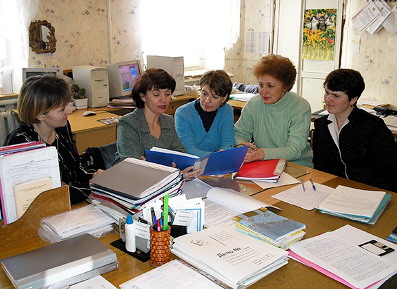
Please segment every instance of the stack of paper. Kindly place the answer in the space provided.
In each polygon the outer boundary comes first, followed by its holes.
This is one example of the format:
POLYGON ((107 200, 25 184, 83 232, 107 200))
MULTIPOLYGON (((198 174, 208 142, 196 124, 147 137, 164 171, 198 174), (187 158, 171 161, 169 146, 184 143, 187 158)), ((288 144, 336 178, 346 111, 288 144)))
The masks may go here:
POLYGON ((43 142, 32 142, 28 143, 0 147, 0 196, 4 225, 16 221, 27 209, 33 200, 43 191, 61 186, 58 158, 58 154, 56 148, 51 146, 47 147, 43 142))
POLYGON ((227 225, 218 225, 202 231, 178 237, 174 239, 174 243, 171 250, 174 254, 233 288, 241 288, 252 284, 281 267, 287 264, 287 252, 283 250, 242 233, 227 225))
POLYGON ((388 193, 380 191, 371 191, 355 189, 339 185, 328 197, 319 204, 318 208, 321 212, 346 218, 365 223, 374 224, 377 220, 391 199, 392 195, 388 193))
POLYGON ((343 227, 332 232, 328 232, 318 236, 295 243, 290 247, 290 257, 296 259, 301 262, 338 281, 351 288, 378 288, 388 279, 392 276, 397 273, 397 245, 382 239, 363 231, 348 225, 343 227))
POLYGON ((114 220, 93 205, 88 205, 83 207, 42 219, 40 231, 41 236, 52 243, 58 242, 66 239, 86 233, 99 238, 105 233, 111 231, 113 228, 112 224, 114 220))
POLYGON ((270 182, 278 182, 280 176, 285 169, 286 161, 285 159, 274 159, 272 160, 264 160, 244 163, 238 172, 235 176, 236 179, 254 180, 270 182))
POLYGON ((305 233, 303 230, 306 228, 305 224, 300 223, 278 215, 265 208, 260 208, 258 209, 241 214, 233 219, 237 228, 243 232, 272 244, 283 249, 287 249, 293 243, 302 239, 305 233))
POLYGON ((145 204, 155 198, 158 198, 167 194, 174 194, 178 193, 183 183, 183 177, 177 168, 160 165, 145 161, 132 158, 128 158, 113 166, 104 172, 93 177, 91 187, 94 196, 111 201, 121 206, 136 212, 141 210, 145 204))
POLYGON ((145 156, 148 161, 163 165, 170 166, 174 163, 181 170, 185 169, 186 167, 193 166, 198 169, 201 169, 203 175, 216 175, 233 173, 238 171, 242 165, 245 156, 248 150, 249 146, 243 146, 245 147, 234 148, 226 150, 215 152, 206 157, 202 158, 192 155, 155 147, 150 150, 145 150, 145 156))

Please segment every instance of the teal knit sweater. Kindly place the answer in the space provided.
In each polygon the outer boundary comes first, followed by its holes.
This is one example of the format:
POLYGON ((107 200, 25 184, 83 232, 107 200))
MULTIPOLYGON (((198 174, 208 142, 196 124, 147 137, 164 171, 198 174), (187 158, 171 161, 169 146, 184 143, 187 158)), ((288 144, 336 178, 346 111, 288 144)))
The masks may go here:
POLYGON ((283 158, 304 166, 313 167, 312 160, 313 155, 308 143, 308 136, 310 128, 311 118, 311 111, 309 103, 303 98, 292 92, 287 92, 279 101, 273 104, 264 104, 259 94, 252 98, 243 108, 240 118, 236 123, 234 128, 236 143, 248 142, 252 139, 257 147, 262 149, 265 154, 265 159, 274 159, 283 158))

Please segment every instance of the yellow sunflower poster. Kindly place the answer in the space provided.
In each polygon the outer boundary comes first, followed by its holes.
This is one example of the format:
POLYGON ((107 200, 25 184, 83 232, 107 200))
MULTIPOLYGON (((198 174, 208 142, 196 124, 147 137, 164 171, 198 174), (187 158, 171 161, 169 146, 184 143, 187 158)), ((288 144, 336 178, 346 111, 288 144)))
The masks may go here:
POLYGON ((334 60, 336 21, 336 9, 307 9, 305 11, 303 27, 303 37, 302 58, 306 59, 323 60, 334 60))

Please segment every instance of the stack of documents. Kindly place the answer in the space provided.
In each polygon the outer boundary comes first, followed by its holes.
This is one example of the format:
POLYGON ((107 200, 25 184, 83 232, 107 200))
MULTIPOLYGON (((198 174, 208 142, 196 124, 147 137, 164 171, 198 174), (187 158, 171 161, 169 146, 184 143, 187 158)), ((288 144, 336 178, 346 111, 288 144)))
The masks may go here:
POLYGON ((92 178, 91 188, 95 197, 102 198, 115 203, 125 208, 136 212, 141 210, 145 204, 155 198, 158 198, 168 194, 172 195, 178 193, 183 183, 183 177, 178 169, 132 158, 128 158, 124 160, 92 178))
POLYGON ((320 212, 342 217, 365 223, 374 224, 382 213, 392 197, 392 194, 380 191, 371 191, 355 189, 343 186, 338 186, 334 191, 319 204, 318 209, 320 212))
POLYGON ((306 182, 300 185, 284 191, 272 197, 288 203, 298 206, 307 210, 311 210, 317 208, 320 212, 337 216, 369 224, 375 224, 389 202, 392 196, 390 193, 379 191, 371 191, 352 188, 340 185, 335 189, 321 184, 306 182))
POLYGON ((265 208, 261 208, 241 214, 233 219, 237 228, 243 232, 283 249, 288 249, 291 244, 302 239, 305 233, 303 230, 306 228, 305 224, 300 223, 278 215, 265 208))
POLYGON ((378 288, 388 279, 397 273, 397 245, 382 239, 351 226, 347 225, 339 229, 330 232, 292 244, 290 248, 290 257, 295 259, 338 281, 351 288, 378 288))
POLYGON ((286 163, 286 159, 273 159, 271 160, 264 160, 244 163, 238 172, 235 176, 236 179, 257 180, 269 182, 278 182, 279 179, 285 168, 286 163))
POLYGON ((45 218, 41 222, 40 235, 45 239, 53 243, 57 242, 86 233, 98 238, 113 229, 112 223, 115 221, 93 205, 87 205, 70 211, 45 218))
POLYGON ((283 250, 242 233, 227 225, 219 225, 197 232, 175 238, 171 251, 176 255, 192 265, 206 272, 232 288, 241 288, 252 284, 281 267, 287 264, 288 260, 288 253, 283 250))
POLYGON ((171 167, 174 162, 177 168, 181 170, 193 165, 196 169, 201 169, 202 175, 216 175, 233 173, 238 171, 242 165, 249 146, 242 147, 225 150, 212 153, 206 157, 202 158, 193 155, 155 147, 150 150, 145 150, 145 154, 147 161, 171 167))
POLYGON ((0 147, 0 197, 4 224, 12 223, 22 216, 32 202, 41 192, 61 186, 57 149, 52 146, 46 147, 45 143, 41 142, 26 143, 8 146, 0 147))

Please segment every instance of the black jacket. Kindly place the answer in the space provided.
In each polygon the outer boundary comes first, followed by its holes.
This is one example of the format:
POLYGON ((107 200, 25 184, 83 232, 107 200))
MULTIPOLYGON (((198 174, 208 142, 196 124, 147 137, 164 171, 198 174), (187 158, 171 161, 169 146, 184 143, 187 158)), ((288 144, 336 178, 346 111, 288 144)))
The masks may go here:
POLYGON ((313 136, 313 160, 314 168, 323 171, 380 188, 397 192, 397 145, 391 132, 384 123, 383 120, 360 109, 355 108, 348 117, 349 123, 341 129, 339 140, 340 153, 328 129, 329 121, 326 116, 315 121, 315 128, 313 136))

